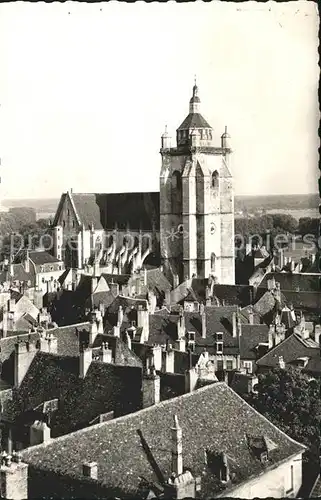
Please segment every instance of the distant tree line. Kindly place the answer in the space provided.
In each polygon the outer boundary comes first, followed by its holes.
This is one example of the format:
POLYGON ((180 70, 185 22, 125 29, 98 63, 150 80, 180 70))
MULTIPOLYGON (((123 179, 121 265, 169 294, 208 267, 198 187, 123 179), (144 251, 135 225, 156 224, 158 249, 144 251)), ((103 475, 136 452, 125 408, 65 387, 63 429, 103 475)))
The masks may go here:
POLYGON ((245 237, 256 234, 263 237, 266 233, 270 233, 272 237, 283 233, 295 234, 303 236, 309 234, 314 235, 317 237, 319 233, 319 227, 320 221, 316 218, 305 217, 298 220, 293 217, 293 216, 285 214, 266 214, 261 216, 253 217, 235 218, 235 234, 245 237))
POLYGON ((47 232, 49 225, 49 219, 40 219, 36 220, 36 213, 34 209, 29 207, 15 207, 6 212, 0 214, 0 232, 1 242, 0 251, 2 259, 9 256, 10 252, 10 248, 12 244, 17 249, 22 241, 24 245, 28 245, 29 249, 33 249, 39 246, 41 239, 47 232))

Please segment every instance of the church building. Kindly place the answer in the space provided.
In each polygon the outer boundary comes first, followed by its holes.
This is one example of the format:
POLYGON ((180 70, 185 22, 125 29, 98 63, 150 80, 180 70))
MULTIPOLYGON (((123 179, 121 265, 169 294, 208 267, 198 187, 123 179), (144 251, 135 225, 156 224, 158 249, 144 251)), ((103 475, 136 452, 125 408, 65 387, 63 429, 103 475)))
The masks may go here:
POLYGON ((160 192, 150 192, 108 194, 63 192, 53 223, 53 249, 55 257, 65 260, 66 266, 82 270, 91 265, 95 273, 128 274, 138 271, 145 265, 163 266, 164 273, 174 284, 195 277, 213 277, 221 284, 235 284, 234 239, 234 202, 233 181, 230 167, 231 147, 227 128, 221 137, 221 146, 214 145, 213 129, 200 113, 200 100, 198 88, 195 82, 189 105, 189 113, 176 132, 176 146, 172 147, 170 137, 166 130, 161 139, 161 152, 160 192))

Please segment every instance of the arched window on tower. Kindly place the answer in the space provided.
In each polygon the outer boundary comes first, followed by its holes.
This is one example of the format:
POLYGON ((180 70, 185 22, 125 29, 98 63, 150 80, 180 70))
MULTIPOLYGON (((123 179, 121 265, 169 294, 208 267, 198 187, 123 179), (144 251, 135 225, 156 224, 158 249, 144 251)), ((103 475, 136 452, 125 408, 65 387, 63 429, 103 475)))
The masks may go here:
POLYGON ((212 188, 215 188, 213 189, 218 190, 219 186, 219 175, 217 171, 214 171, 212 175, 212 188))
POLYGON ((172 175, 172 208, 174 212, 179 213, 181 212, 182 194, 182 183, 181 176, 180 172, 176 171, 174 171, 172 175))

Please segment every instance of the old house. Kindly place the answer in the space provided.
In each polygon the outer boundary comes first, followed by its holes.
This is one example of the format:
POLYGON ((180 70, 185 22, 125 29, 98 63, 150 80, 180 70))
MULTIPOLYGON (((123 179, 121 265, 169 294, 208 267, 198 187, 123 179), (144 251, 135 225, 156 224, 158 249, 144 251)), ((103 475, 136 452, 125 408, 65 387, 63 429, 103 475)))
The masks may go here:
MULTIPOLYGON (((302 482, 302 455, 306 448, 290 438, 252 408, 224 383, 216 383, 184 395, 152 406, 144 410, 83 429, 45 444, 32 447, 22 452, 22 462, 26 472, 14 491, 16 499, 20 489, 31 497, 52 498, 78 496, 85 498, 111 497, 168 498, 193 498, 234 497, 249 498, 269 496, 275 498, 296 497, 302 482), (161 423, 154 432, 156 422, 161 423)), ((4 462, 2 471, 7 481, 13 480, 16 463, 12 466, 12 475, 8 475, 11 465, 4 462)))

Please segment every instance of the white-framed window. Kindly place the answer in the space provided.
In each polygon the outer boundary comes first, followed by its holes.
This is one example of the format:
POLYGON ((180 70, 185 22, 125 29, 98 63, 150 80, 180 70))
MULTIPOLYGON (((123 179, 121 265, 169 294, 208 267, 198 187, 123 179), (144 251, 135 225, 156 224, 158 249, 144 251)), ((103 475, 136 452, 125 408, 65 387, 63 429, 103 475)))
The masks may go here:
POLYGON ((221 332, 217 332, 216 334, 216 338, 217 342, 222 342, 223 340, 223 333, 221 332))
POLYGON ((243 367, 246 369, 247 373, 252 373, 252 361, 243 361, 243 367))
POLYGON ((226 370, 233 370, 233 361, 231 360, 226 360, 226 370))
POLYGON ((218 354, 222 354, 223 352, 223 342, 216 342, 216 353, 218 354))

